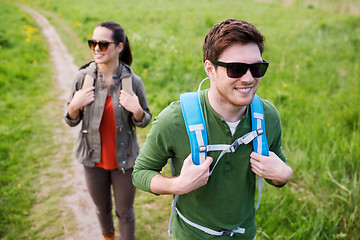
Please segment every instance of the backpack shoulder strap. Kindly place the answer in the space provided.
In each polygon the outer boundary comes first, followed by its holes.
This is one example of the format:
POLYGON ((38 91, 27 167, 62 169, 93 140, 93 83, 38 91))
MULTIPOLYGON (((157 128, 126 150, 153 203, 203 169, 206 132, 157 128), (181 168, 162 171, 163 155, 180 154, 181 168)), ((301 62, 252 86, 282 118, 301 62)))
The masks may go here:
MULTIPOLYGON (((192 161, 197 165, 201 164, 205 159, 208 151, 214 151, 223 150, 215 163, 213 168, 210 173, 211 174, 222 155, 228 152, 234 152, 239 145, 243 144, 247 144, 252 141, 254 150, 256 152, 263 155, 268 156, 269 152, 265 131, 265 120, 263 108, 261 100, 256 94, 250 106, 251 113, 252 131, 238 139, 232 145, 208 145, 208 142, 206 125, 200 99, 200 91, 196 92, 191 92, 180 94, 180 102, 184 120, 189 138, 191 147, 192 161)), ((172 220, 176 207, 176 203, 179 195, 175 195, 172 205, 172 209, 169 224, 169 236, 172 232, 172 220)), ((256 210, 258 209, 261 201, 263 185, 262 178, 257 176, 259 195, 256 210)), ((199 229, 208 233, 208 229, 196 224, 189 224, 199 229)), ((200 83, 199 90, 202 83, 205 79, 200 83)))
MULTIPOLYGON (((206 153, 209 149, 208 144, 206 125, 200 99, 200 92, 189 92, 180 95, 180 102, 183 115, 186 127, 190 142, 191 148, 192 157, 194 164, 199 165, 204 161, 206 157, 206 153), (200 150, 204 148, 204 151, 200 150)), ((255 93, 254 99, 250 105, 252 126, 252 131, 256 131, 262 129, 263 133, 259 135, 253 139, 253 143, 254 151, 265 156, 269 156, 269 152, 265 129, 265 120, 263 108, 262 103, 260 98, 255 93)))
POLYGON ((122 89, 124 89, 127 93, 132 94, 133 91, 132 86, 132 75, 129 75, 131 76, 122 79, 122 89))
POLYGON ((207 154, 205 150, 200 152, 200 149, 208 144, 206 125, 200 99, 200 92, 187 92, 189 93, 184 93, 180 95, 180 101, 182 112, 190 142, 192 158, 194 164, 197 165, 201 164, 205 159, 207 154))
MULTIPOLYGON (((269 156, 269 150, 266 136, 265 127, 265 118, 263 108, 263 106, 260 98, 255 94, 254 98, 251 104, 250 105, 251 114, 252 130, 258 129, 261 128, 263 132, 263 134, 258 136, 257 137, 253 139, 253 145, 254 151, 265 156, 269 156)), ((255 211, 259 208, 262 196, 263 186, 263 182, 261 177, 257 176, 256 175, 258 186, 258 191, 259 193, 257 205, 256 204, 255 211)))
POLYGON ((268 146, 265 129, 265 118, 263 108, 263 106, 260 98, 255 94, 254 98, 251 104, 250 105, 251 115, 252 129, 253 131, 260 128, 263 130, 263 134, 256 137, 253 141, 253 143, 254 151, 265 156, 269 156, 269 151, 268 146))
POLYGON ((95 86, 95 79, 91 76, 89 74, 85 74, 83 81, 82 89, 86 89, 92 86, 95 86))

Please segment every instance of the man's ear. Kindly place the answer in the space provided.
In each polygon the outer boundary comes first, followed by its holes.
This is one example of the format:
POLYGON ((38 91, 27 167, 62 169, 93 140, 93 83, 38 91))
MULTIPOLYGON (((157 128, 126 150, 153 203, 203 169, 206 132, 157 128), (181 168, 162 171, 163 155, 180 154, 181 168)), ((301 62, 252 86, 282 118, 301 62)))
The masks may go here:
POLYGON ((204 63, 204 65, 205 71, 208 76, 210 79, 214 79, 216 71, 215 66, 208 60, 207 59, 204 63))

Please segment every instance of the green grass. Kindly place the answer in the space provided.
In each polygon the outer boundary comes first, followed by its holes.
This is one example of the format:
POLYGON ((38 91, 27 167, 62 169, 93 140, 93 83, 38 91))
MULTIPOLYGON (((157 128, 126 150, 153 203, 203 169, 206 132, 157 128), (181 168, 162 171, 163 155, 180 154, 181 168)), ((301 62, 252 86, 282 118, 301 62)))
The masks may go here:
MULTIPOLYGON (((243 19, 252 22, 264 33, 266 40, 264 59, 270 62, 270 67, 259 88, 259 95, 272 101, 280 111, 283 127, 283 148, 294 171, 292 181, 281 190, 266 185, 261 207, 257 213, 258 239, 357 239, 360 234, 359 199, 360 140, 359 71, 360 29, 359 2, 354 0, 338 1, 279 1, 225 1, 182 1, 160 0, 156 2, 141 0, 135 2, 110 0, 100 3, 82 0, 74 1, 35 0, 23 2, 42 12, 56 27, 79 65, 90 59, 85 40, 91 37, 92 30, 100 21, 113 20, 122 24, 129 37, 134 57, 133 69, 144 81, 151 110, 155 117, 169 102, 178 99, 180 93, 194 90, 205 75, 202 64, 202 45, 205 35, 213 25, 228 17, 243 19)), ((9 24, 0 26, 1 63, 0 68, 0 110, 2 117, 0 122, 1 220, 0 238, 21 231, 22 225, 29 226, 28 218, 33 204, 36 200, 34 183, 37 173, 40 159, 49 155, 46 149, 32 150, 45 136, 50 123, 44 123, 40 131, 38 111, 47 104, 41 102, 42 93, 51 87, 50 77, 47 50, 32 51, 38 47, 36 42, 24 42, 23 24, 37 28, 31 19, 8 4, 1 3, 1 15, 9 24), (10 196, 18 196, 26 191, 24 202, 10 196), (33 81, 31 85, 23 85, 23 81, 33 81), (43 51, 44 57, 35 57, 43 51), (29 109, 23 107, 30 103, 29 109), (35 58, 38 64, 32 64, 35 58)), ((167 239, 166 232, 170 208, 170 196, 156 197, 138 190, 135 204, 137 219, 137 239, 167 239)), ((149 126, 143 130, 139 129, 140 142, 144 142, 149 126)), ((39 35, 39 45, 44 46, 44 39, 39 35)))
MULTIPOLYGON (((59 123, 53 120, 59 118, 47 110, 56 106, 56 94, 52 89, 54 85, 52 74, 52 68, 45 39, 35 22, 26 14, 11 3, 0 1, 0 8, 0 66, 0 184, 0 239, 45 239, 44 235, 52 239, 64 233, 61 226, 54 229, 48 229, 61 218, 70 221, 67 210, 62 209, 59 196, 65 193, 51 180, 56 179, 57 184, 61 184, 61 176, 52 174, 56 166, 49 165, 56 163, 53 158, 56 151, 55 146, 56 142, 53 138, 54 129, 59 123), (50 188, 48 192, 44 194, 44 188, 50 188)), ((58 163, 57 167, 65 166, 58 163)))
POLYGON ((43 106, 49 97, 46 92, 51 85, 51 81, 46 82, 41 73, 43 71, 48 72, 49 65, 44 61, 48 56, 47 49, 43 48, 44 41, 33 21, 23 13, 11 5, 1 2, 0 4, 1 14, 0 21, 8 24, 0 24, 0 52, 1 56, 0 73, 0 84, 1 88, 0 95, 0 142, 0 212, 1 220, 0 236, 15 236, 17 231, 26 229, 29 225, 28 218, 35 196, 35 188, 34 183, 39 172, 38 168, 41 164, 37 158, 45 154, 46 148, 36 154, 32 151, 44 140, 39 136, 46 134, 41 131, 41 116, 35 114, 38 110, 37 108, 43 106))

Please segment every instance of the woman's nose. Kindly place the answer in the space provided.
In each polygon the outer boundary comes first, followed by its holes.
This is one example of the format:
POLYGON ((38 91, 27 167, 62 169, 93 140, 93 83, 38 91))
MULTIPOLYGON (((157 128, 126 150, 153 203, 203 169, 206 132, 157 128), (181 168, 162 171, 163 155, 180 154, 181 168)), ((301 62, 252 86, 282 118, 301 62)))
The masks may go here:
POLYGON ((98 43, 95 45, 95 46, 94 50, 97 51, 101 51, 101 50, 98 43))

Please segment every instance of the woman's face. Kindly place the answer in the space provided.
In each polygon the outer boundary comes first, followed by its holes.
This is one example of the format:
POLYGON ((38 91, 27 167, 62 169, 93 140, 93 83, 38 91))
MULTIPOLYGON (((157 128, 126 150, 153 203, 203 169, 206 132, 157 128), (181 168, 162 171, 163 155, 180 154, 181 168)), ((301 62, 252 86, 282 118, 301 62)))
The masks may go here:
POLYGON ((109 43, 107 49, 105 50, 101 50, 98 43, 95 47, 92 50, 95 62, 99 64, 105 64, 109 63, 113 61, 118 61, 118 58, 120 53, 123 48, 123 43, 119 43, 118 45, 115 45, 112 35, 113 34, 111 30, 107 28, 103 27, 96 27, 94 30, 92 38, 95 42, 99 42, 101 41, 106 43, 107 42, 109 43))

